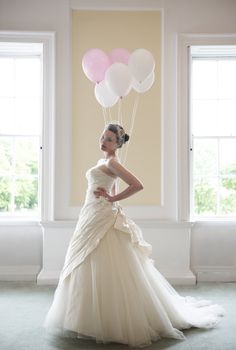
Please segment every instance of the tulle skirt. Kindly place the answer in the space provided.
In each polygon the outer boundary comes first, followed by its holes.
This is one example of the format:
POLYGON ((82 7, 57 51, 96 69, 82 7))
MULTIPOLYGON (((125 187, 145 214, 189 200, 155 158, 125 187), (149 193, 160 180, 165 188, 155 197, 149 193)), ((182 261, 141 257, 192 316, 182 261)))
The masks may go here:
POLYGON ((220 319, 224 314, 223 308, 206 300, 198 300, 189 296, 185 297, 179 295, 163 276, 155 268, 153 260, 144 256, 136 245, 132 244, 129 234, 118 230, 112 227, 104 236, 96 247, 79 266, 74 269, 69 276, 59 282, 54 294, 54 299, 44 321, 44 327, 60 332, 69 331, 75 332, 78 337, 94 339, 98 343, 116 342, 138 347, 144 347, 163 337, 169 337, 184 340, 185 336, 181 330, 192 327, 207 328, 215 327, 220 319))

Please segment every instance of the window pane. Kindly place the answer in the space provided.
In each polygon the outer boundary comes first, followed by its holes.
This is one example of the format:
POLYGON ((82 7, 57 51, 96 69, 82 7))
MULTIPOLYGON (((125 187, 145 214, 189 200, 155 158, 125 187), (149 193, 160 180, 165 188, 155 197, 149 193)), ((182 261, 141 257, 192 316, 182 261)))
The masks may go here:
POLYGON ((217 135, 226 136, 236 136, 236 100, 193 100, 192 107, 193 124, 192 126, 193 134, 197 136, 219 136, 217 135))
POLYGON ((15 119, 16 126, 14 129, 14 133, 19 134, 39 134, 40 128, 40 100, 37 98, 16 98, 15 104, 16 108, 15 119))
POLYGON ((215 178, 209 179, 205 179, 203 178, 199 180, 196 179, 194 185, 194 213, 197 215, 209 216, 218 214, 217 213, 217 179, 215 178))
POLYGON ((236 139, 221 139, 220 142, 219 154, 220 166, 220 174, 223 175, 236 175, 236 139))
POLYGON ((15 91, 15 82, 14 75, 15 77, 14 66, 14 58, 0 57, 0 78, 1 76, 0 83, 0 96, 9 96, 7 97, 14 95, 15 91))
POLYGON ((223 60, 219 60, 218 63, 218 80, 219 78, 218 87, 218 94, 220 99, 236 99, 236 60, 230 59, 225 59, 223 60))
POLYGON ((39 99, 33 98, 28 99, 26 98, 0 98, 0 134, 14 134, 18 135, 21 134, 31 134, 35 135, 39 134, 40 130, 40 103, 39 99))
POLYGON ((1 153, 0 162, 0 172, 3 176, 4 173, 5 175, 11 171, 12 167, 13 158, 12 157, 12 140, 8 137, 0 137, 0 155, 1 153))
POLYGON ((218 125, 218 120, 217 116, 218 112, 218 108, 217 104, 215 100, 209 100, 205 99, 207 100, 193 100, 192 106, 193 126, 192 124, 193 130, 193 134, 199 136, 204 136, 208 135, 213 136, 218 135, 219 130, 218 125))
POLYGON ((28 58, 0 59, 0 72, 5 69, 0 80, 0 134, 40 134, 41 114, 41 88, 40 73, 41 75, 40 60, 38 57, 30 57, 28 58))
POLYGON ((37 210, 38 202, 38 178, 31 177, 29 178, 20 178, 16 179, 15 188, 15 211, 18 212, 31 212, 37 210))
POLYGON ((10 131, 12 126, 14 126, 15 106, 13 97, 1 97, 0 95, 0 133, 3 134, 9 134, 9 130, 10 131))
POLYGON ((218 135, 227 136, 236 136, 236 99, 234 100, 229 99, 225 100, 219 100, 217 105, 218 123, 219 126, 218 135))
POLYGON ((11 182, 9 178, 10 177, 0 177, 0 212, 6 212, 10 211, 11 201, 11 182))
POLYGON ((0 177, 0 211, 7 213, 17 211, 17 213, 32 213, 38 211, 38 171, 39 161, 38 163, 39 147, 39 137, 0 137, 0 148, 2 152, 2 156, 0 159, 1 172, 2 176, 0 177), (7 176, 3 176, 4 172, 7 176), (16 176, 17 174, 22 176, 16 176))
POLYGON ((15 70, 16 88, 15 92, 16 96, 37 97, 41 96, 40 95, 40 60, 37 58, 28 57, 30 58, 20 58, 16 59, 15 66, 15 70))
POLYGON ((39 139, 31 138, 28 137, 24 138, 17 138, 15 142, 15 173, 18 174, 38 174, 38 159, 39 143, 39 139))
POLYGON ((221 184, 220 193, 221 194, 220 199, 220 215, 236 215, 236 175, 234 178, 226 177, 221 180, 221 184))
POLYGON ((193 148, 194 154, 194 166, 193 170, 194 172, 194 176, 212 176, 217 175, 217 160, 218 156, 217 149, 217 140, 213 139, 195 139, 193 148))
POLYGON ((209 99, 213 98, 213 99, 217 97, 217 60, 193 60, 192 67, 192 93, 194 99, 209 99))

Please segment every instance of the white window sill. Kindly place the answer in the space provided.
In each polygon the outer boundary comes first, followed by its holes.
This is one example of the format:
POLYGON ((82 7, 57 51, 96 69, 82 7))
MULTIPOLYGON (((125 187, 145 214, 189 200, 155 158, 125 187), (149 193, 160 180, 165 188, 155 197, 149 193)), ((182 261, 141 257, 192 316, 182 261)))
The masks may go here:
POLYGON ((0 226, 40 226, 40 219, 36 217, 0 217, 0 226))
POLYGON ((219 217, 215 218, 198 218, 194 217, 196 218, 191 218, 190 222, 191 221, 194 227, 194 225, 201 225, 203 225, 201 226, 208 225, 219 225, 221 226, 228 225, 226 226, 231 225, 236 226, 236 217, 226 218, 219 217))

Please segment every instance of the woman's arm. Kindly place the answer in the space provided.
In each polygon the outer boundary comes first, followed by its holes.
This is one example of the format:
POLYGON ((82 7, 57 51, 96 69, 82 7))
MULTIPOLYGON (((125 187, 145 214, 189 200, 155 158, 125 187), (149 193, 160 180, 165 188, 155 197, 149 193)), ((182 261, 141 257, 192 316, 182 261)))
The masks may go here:
POLYGON ((116 194, 116 181, 115 181, 112 187, 111 192, 112 196, 115 196, 116 194))
POLYGON ((103 188, 98 187, 96 192, 95 190, 94 193, 99 196, 100 195, 106 197, 108 201, 113 202, 121 200, 129 197, 135 193, 143 189, 144 188, 142 183, 130 172, 118 162, 114 159, 110 159, 107 163, 107 165, 111 172, 115 175, 119 177, 125 182, 129 185, 126 189, 118 194, 114 194, 111 196, 107 193, 106 192, 104 188, 103 188))

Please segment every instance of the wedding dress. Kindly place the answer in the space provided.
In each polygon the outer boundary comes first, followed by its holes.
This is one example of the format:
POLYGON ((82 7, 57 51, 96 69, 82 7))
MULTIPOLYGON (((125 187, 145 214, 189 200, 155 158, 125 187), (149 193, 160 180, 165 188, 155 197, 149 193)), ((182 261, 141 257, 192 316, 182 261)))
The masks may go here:
POLYGON ((76 227, 70 241, 52 304, 45 318, 44 327, 61 332, 72 332, 78 337, 93 339, 98 343, 116 342, 138 347, 148 346, 154 341, 166 337, 181 339, 186 339, 181 329, 186 329, 191 327, 206 328, 214 328, 225 311, 221 306, 206 300, 198 300, 190 296, 184 297, 179 295, 164 277, 159 273, 150 257, 152 250, 152 246, 144 240, 141 229, 127 216, 117 202, 110 203, 102 196, 96 198, 93 192, 98 187, 104 187, 109 193, 116 178, 105 173, 102 169, 107 159, 100 159, 97 164, 86 172, 88 183, 85 201, 80 213, 76 227))

